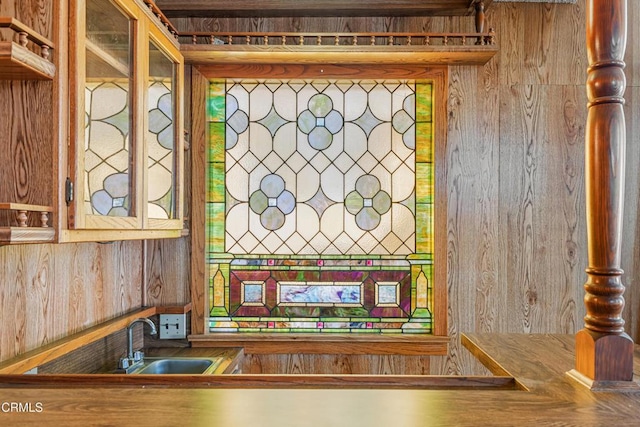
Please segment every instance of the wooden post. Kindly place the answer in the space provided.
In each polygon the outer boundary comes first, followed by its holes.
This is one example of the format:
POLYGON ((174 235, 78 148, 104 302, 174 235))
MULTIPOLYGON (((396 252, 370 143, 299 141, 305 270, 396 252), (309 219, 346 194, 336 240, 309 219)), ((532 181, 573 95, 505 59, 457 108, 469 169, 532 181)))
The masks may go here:
POLYGON ((588 249, 588 263, 585 302, 586 312, 584 328, 576 334, 576 371, 591 381, 592 390, 598 384, 617 382, 631 382, 633 378, 633 340, 624 332, 624 321, 621 316, 624 305, 623 295, 625 288, 621 281, 622 271, 620 267, 625 166, 625 148, 626 140, 625 119, 623 110, 625 86, 624 61, 627 32, 627 0, 587 0, 587 22, 586 35, 589 64, 586 87, 589 101, 586 134, 585 160, 588 249))

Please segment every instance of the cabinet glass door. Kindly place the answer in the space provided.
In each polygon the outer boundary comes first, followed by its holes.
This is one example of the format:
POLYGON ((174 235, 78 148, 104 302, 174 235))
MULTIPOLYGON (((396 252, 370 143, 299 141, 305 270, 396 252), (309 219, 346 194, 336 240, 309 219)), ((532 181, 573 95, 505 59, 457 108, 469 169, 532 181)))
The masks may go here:
POLYGON ((128 217, 135 216, 135 198, 134 159, 132 110, 134 89, 132 60, 134 27, 132 19, 109 0, 91 0, 86 3, 85 69, 84 162, 84 210, 86 215, 117 217, 128 217))
POLYGON ((147 92, 148 96, 147 163, 148 178, 147 195, 147 213, 149 219, 176 219, 176 213, 176 131, 174 124, 176 109, 175 86, 177 65, 151 40, 149 46, 149 74, 147 92))

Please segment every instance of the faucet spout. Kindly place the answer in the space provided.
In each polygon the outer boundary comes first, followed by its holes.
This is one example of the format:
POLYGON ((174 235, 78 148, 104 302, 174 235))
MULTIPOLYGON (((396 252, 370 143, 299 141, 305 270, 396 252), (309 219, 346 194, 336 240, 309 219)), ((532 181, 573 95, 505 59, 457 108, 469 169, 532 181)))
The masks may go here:
POLYGON ((130 360, 134 360, 133 339, 133 326, 137 323, 141 322, 145 323, 150 326, 151 330, 151 336, 157 336, 157 330, 155 324, 150 319, 146 318, 139 318, 134 320, 128 325, 127 330, 128 343, 127 350, 127 356, 130 360))

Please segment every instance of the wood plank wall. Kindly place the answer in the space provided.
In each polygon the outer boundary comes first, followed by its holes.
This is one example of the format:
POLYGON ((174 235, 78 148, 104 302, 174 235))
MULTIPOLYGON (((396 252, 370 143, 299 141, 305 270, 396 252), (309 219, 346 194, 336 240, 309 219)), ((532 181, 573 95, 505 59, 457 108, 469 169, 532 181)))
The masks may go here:
MULTIPOLYGON (((581 327, 584 312, 582 301, 586 252, 583 149, 586 114, 585 1, 579 0, 576 5, 494 3, 487 14, 488 25, 496 28, 501 52, 485 67, 454 67, 450 69, 447 155, 449 208, 448 217, 448 253, 441 259, 449 264, 448 284, 451 345, 449 356, 425 360, 332 356, 248 356, 245 372, 337 372, 402 373, 477 373, 479 369, 459 343, 460 332, 498 332, 573 333, 581 327)), ((175 240, 142 242, 99 244, 29 245, 0 248, 0 321, 2 325, 0 361, 140 306, 144 273, 147 304, 184 303, 189 294, 189 238, 175 240), (142 262, 146 250, 148 263, 142 262)), ((640 283, 634 277, 640 273, 640 250, 633 244, 640 239, 638 221, 640 179, 635 172, 640 165, 640 147, 635 143, 640 135, 640 31, 634 23, 640 22, 640 4, 629 2, 629 39, 627 45, 627 178, 623 266, 625 270, 627 331, 639 342, 640 283)), ((181 19, 173 20, 179 28, 196 30, 389 31, 471 31, 474 23, 467 17, 446 18, 375 18, 181 19)))
MULTIPOLYGON (((447 147, 448 191, 447 254, 440 258, 448 263, 449 331, 453 338, 448 357, 431 357, 429 371, 434 374, 477 373, 480 368, 460 345, 460 332, 574 333, 582 327, 584 270, 587 264, 584 193, 584 124, 586 120, 586 95, 585 0, 578 0, 576 4, 494 3, 487 13, 487 28, 495 27, 501 52, 484 67, 456 66, 450 68, 447 147)), ((640 4, 629 2, 629 36, 627 58, 627 114, 628 144, 625 228, 624 262, 627 306, 625 313, 629 334, 640 341, 640 293, 634 279, 640 268, 640 249, 636 249, 640 180, 635 172, 640 165, 640 150, 634 142, 640 135, 640 32, 633 23, 640 22, 640 4)), ((173 19, 180 30, 243 31, 473 31, 473 18, 298 18, 213 19, 209 18, 173 19)), ((359 372, 369 368, 374 373, 420 373, 428 362, 362 359, 342 356, 248 356, 244 372, 359 372)))
MULTIPOLYGON (((166 241, 98 243, 52 245, 30 245, 0 248, 0 362, 145 305, 162 305, 183 304, 189 301, 189 255, 188 237, 166 241)), ((56 131, 52 115, 52 82, 2 81, 0 85, 0 133, 3 137, 0 158, 0 200, 46 205, 54 202, 55 162, 56 152, 53 148, 56 131), (47 181, 32 178, 36 176, 50 177, 47 181)), ((54 3, 48 0, 1 0, 0 15, 15 17, 48 38, 55 39, 52 19, 54 3)), ((13 220, 14 214, 0 213, 3 224, 13 220)), ((9 33, 0 33, 0 39, 12 37, 9 33)))
MULTIPOLYGON (((2 144, 0 152, 0 202, 10 202, 43 205, 53 205, 53 190, 51 183, 54 177, 53 147, 52 116, 52 97, 53 83, 49 81, 0 81, 0 133, 2 144), (38 180, 29 179, 34 176, 44 177, 38 180), (32 148, 37 147, 37 151, 32 148)), ((50 1, 40 0, 12 1, 0 1, 0 16, 14 17, 49 39, 53 39, 52 28, 53 9, 50 1)), ((14 212, 2 211, 0 215, 0 224, 16 226, 14 212)), ((0 40, 17 40, 17 33, 3 28, 0 32, 0 40)), ((29 220, 31 225, 39 225, 38 215, 31 215, 29 220)))
POLYGON ((0 247, 0 323, 2 327, 0 337, 0 362, 135 309, 141 307, 142 283, 142 243, 138 241, 103 243, 21 245, 0 247))

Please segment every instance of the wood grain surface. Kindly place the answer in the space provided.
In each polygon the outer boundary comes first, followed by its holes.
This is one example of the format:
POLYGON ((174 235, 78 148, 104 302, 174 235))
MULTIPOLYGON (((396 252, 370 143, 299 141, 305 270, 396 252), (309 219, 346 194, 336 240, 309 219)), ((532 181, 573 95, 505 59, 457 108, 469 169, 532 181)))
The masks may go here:
MULTIPOLYGON (((479 373, 482 369, 459 343, 461 332, 513 332, 574 333, 582 327, 584 269, 587 263, 584 197, 584 125, 586 118, 585 0, 578 0, 576 4, 493 3, 486 13, 486 28, 495 27, 500 51, 486 66, 452 67, 449 73, 448 123, 446 151, 448 208, 446 249, 449 331, 453 337, 447 357, 430 357, 430 373, 479 373)), ((140 304, 141 269, 140 241, 108 245, 78 244, 0 247, 0 295, 3 332, 0 341, 0 361, 108 318, 140 304), (100 309, 93 308, 93 288, 101 289, 100 309), (99 257, 121 260, 105 264, 99 257)), ((473 17, 340 17, 319 19, 310 17, 270 18, 208 18, 172 18, 179 30, 210 31, 474 31, 473 17)), ((640 255, 639 188, 640 147, 632 142, 628 145, 622 255, 627 306, 623 314, 629 334, 640 341, 639 292, 640 255)), ((625 111, 628 137, 634 142, 640 134, 640 27, 629 24, 626 59, 627 86, 625 111)), ((148 274, 163 285, 160 298, 167 304, 190 291, 195 301, 204 299, 204 281, 187 291, 188 283, 170 283, 169 277, 186 277, 176 262, 163 267, 164 254, 155 260, 148 274)), ((361 366, 368 364, 348 356, 336 361, 333 356, 312 363, 335 366, 361 366)), ((265 373, 291 365, 285 355, 278 359, 255 361, 265 373)), ((16 17, 51 39, 50 22, 43 23, 23 14, 16 17)), ((628 1, 629 23, 640 22, 640 3, 628 1)), ((21 84, 3 82, 4 93, 32 93, 21 84)), ((0 117, 1 136, 19 125, 0 117)), ((14 0, 0 5, 22 8, 31 3, 14 0)), ((204 136, 204 127, 194 127, 189 137, 204 136)), ((203 311, 194 304, 194 312, 204 328, 203 311)), ((204 262, 195 276, 204 274, 204 262)), ((196 222, 198 213, 193 211, 190 219, 196 222)), ((396 369, 402 369, 398 364, 387 362, 396 369)), ((192 243, 192 255, 199 249, 192 243)), ((373 359, 368 365, 379 366, 373 359)))

